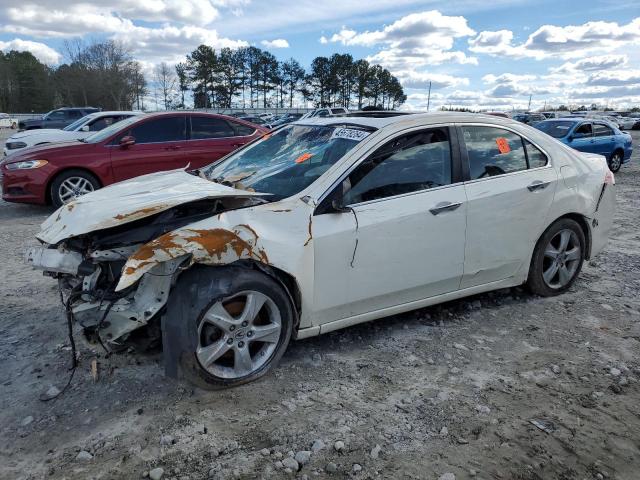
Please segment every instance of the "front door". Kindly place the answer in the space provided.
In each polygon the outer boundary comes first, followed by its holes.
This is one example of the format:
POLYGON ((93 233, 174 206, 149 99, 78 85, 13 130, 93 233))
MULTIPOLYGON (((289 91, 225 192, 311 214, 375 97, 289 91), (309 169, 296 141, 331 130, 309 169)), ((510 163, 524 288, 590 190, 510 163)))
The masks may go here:
POLYGON ((324 316, 325 320, 349 317, 420 300, 457 290, 463 271, 467 203, 463 184, 458 182, 459 173, 452 160, 457 158, 457 146, 451 142, 449 127, 416 130, 400 135, 375 151, 354 169, 342 183, 342 213, 326 214, 334 217, 315 222, 314 231, 316 286, 316 298, 320 304, 333 306, 331 313, 324 316), (339 289, 330 288, 331 295, 325 295, 325 271, 331 269, 339 289), (340 272, 333 260, 325 262, 325 258, 338 259, 343 264, 340 272), (322 228, 328 229, 332 235, 326 235, 322 228))
POLYGON ((132 128, 118 136, 110 147, 111 151, 111 162, 115 182, 154 172, 183 168, 189 163, 184 154, 186 141, 186 128, 184 115, 164 116, 154 117, 141 123, 134 124, 132 128), (135 140, 135 144, 128 146, 120 146, 119 141, 126 136, 132 136, 135 140))
POLYGON ((525 264, 533 251, 535 244, 546 224, 546 217, 554 197, 557 176, 544 153, 530 142, 512 131, 490 126, 461 126, 460 130, 463 140, 463 160, 468 166, 468 181, 464 183, 468 200, 467 217, 467 227, 464 272, 461 289, 498 281, 514 276, 523 268, 529 268, 525 264))

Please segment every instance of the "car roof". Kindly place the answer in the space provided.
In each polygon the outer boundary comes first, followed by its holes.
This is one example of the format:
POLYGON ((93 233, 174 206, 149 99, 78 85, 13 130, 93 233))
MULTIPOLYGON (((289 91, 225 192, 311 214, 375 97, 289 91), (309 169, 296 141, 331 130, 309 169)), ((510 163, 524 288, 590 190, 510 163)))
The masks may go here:
POLYGON ((512 119, 490 115, 461 112, 434 112, 432 113, 401 114, 394 116, 380 117, 358 116, 334 116, 318 118, 316 117, 298 120, 292 124, 307 125, 334 125, 347 124, 356 125, 368 128, 380 129, 390 125, 403 123, 410 124, 433 124, 463 122, 471 122, 475 121, 508 125, 518 124, 512 119))
POLYGON ((143 115, 144 113, 145 112, 135 111, 101 111, 97 112, 93 112, 87 115, 87 116, 96 117, 102 116, 117 115, 133 115, 131 116, 139 115, 143 115))

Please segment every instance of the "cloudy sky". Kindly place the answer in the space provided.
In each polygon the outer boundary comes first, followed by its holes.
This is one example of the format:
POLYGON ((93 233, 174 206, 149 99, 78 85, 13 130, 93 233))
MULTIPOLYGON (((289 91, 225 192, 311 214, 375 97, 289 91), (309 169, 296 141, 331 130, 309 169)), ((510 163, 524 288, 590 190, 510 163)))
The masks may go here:
POLYGON ((136 57, 149 67, 162 61, 176 63, 202 42, 215 47, 255 45, 270 51, 280 59, 295 57, 307 67, 315 56, 347 52, 383 65, 400 78, 409 97, 407 108, 422 109, 426 108, 427 86, 432 83, 431 106, 437 107, 443 104, 487 109, 526 108, 531 94, 533 109, 548 104, 607 104, 620 109, 630 104, 640 105, 640 4, 638 0, 621 0, 580 2, 556 0, 450 0, 446 2, 404 0, 138 0, 0 0, 0 50, 29 50, 44 62, 53 65, 64 61, 64 42, 72 39, 95 40, 112 38, 128 45, 136 57))

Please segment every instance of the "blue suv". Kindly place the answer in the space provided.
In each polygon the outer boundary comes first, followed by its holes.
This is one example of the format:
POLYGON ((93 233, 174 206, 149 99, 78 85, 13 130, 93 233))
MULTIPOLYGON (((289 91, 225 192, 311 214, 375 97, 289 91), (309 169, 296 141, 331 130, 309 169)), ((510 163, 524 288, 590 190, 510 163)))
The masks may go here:
POLYGON ((534 127, 548 134, 575 149, 580 151, 599 154, 606 157, 610 170, 615 173, 619 170, 622 165, 630 160, 632 152, 632 140, 630 134, 621 132, 615 125, 603 120, 579 118, 559 118, 546 120, 535 124, 534 127))

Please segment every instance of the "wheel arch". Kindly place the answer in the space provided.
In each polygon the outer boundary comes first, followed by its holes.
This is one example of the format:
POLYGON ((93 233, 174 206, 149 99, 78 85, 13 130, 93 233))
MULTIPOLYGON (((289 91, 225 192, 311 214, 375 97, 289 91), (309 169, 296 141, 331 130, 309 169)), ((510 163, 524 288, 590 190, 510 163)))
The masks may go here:
POLYGON ((560 220, 565 219, 570 219, 576 221, 582 230, 585 238, 585 251, 584 256, 585 260, 589 260, 591 256, 591 247, 592 243, 591 230, 588 219, 584 215, 575 212, 567 213, 560 216, 551 221, 545 229, 539 236, 535 245, 536 247, 544 235, 550 227, 560 220))
POLYGON ((85 166, 69 166, 61 169, 57 171, 49 177, 46 186, 45 195, 45 199, 47 206, 52 204, 51 192, 51 188, 54 181, 61 175, 69 171, 74 170, 78 170, 83 171, 91 175, 99 182, 100 188, 105 187, 99 176, 93 171, 85 166))

